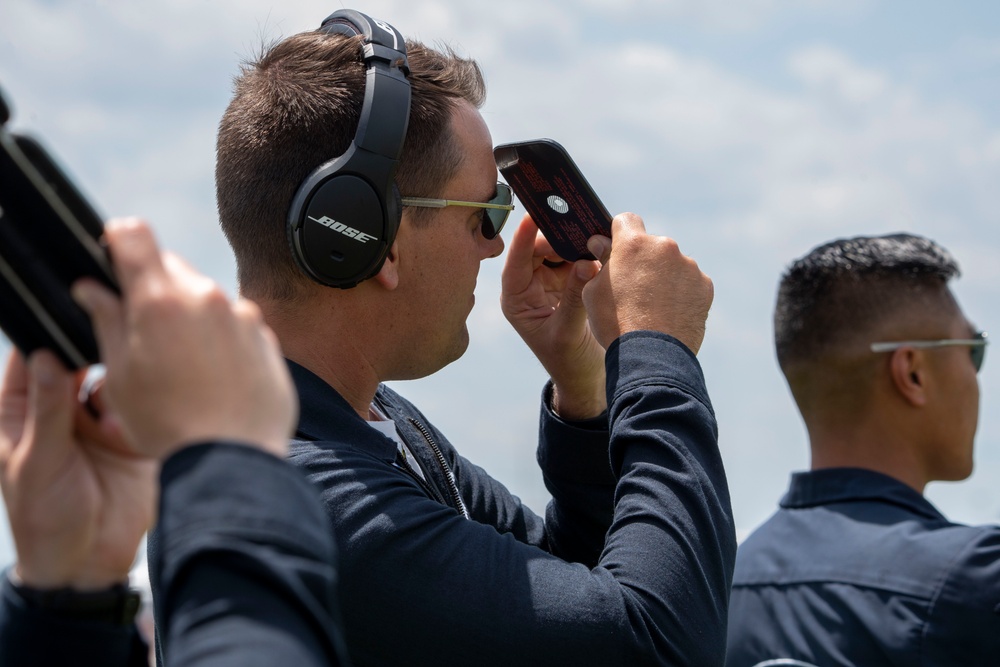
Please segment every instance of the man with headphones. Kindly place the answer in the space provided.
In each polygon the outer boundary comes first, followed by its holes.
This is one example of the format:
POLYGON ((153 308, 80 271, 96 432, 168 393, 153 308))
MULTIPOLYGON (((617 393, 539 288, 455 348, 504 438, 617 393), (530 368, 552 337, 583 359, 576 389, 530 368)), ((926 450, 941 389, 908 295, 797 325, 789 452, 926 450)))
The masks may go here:
POLYGON ((735 535, 714 417, 697 359, 713 294, 712 283, 671 239, 647 235, 640 217, 624 213, 613 220, 613 239, 593 237, 589 247, 600 262, 544 263, 554 254, 529 217, 513 232, 503 275, 502 311, 552 378, 543 391, 538 458, 553 499, 543 520, 457 451, 417 408, 381 383, 430 375, 464 354, 479 265, 505 249, 499 232, 511 207, 510 190, 498 181, 489 132, 478 110, 485 98, 484 80, 475 62, 404 39, 396 28, 351 10, 331 14, 320 29, 287 37, 242 69, 218 135, 216 181, 221 225, 236 255, 241 295, 257 302, 281 343, 300 397, 301 417, 288 456, 321 490, 339 552, 339 595, 349 653, 355 665, 722 664, 735 535))

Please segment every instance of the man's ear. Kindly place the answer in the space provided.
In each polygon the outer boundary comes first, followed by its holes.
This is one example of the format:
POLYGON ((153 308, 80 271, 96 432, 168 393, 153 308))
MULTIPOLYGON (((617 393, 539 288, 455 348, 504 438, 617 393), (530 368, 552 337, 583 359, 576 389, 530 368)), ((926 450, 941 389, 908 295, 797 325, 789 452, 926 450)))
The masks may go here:
POLYGON ((926 356, 922 351, 911 348, 903 347, 891 353, 889 364, 890 375, 893 385, 904 400, 916 407, 923 407, 927 401, 927 392, 928 368, 926 362, 926 356))
POLYGON ((389 291, 396 289, 399 281, 399 270, 398 235, 392 244, 380 270, 373 278, 378 283, 385 289, 389 291))

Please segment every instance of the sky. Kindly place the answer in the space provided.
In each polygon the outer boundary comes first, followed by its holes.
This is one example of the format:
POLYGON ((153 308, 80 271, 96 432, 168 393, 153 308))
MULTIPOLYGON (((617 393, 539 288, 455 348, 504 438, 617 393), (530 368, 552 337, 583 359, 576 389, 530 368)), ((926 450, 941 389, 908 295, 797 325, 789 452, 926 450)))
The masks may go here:
MULTIPOLYGON (((639 213, 652 233, 670 235, 714 279, 716 295, 700 357, 714 404, 738 528, 743 535, 771 514, 793 471, 809 466, 805 432, 773 357, 771 318, 776 286, 784 266, 817 245, 837 237, 905 231, 932 237, 953 252, 964 272, 953 288, 968 317, 984 330, 1000 332, 1000 6, 989 0, 943 3, 926 0, 512 0, 359 0, 351 7, 392 23, 406 35, 477 58, 486 74, 490 96, 482 112, 497 143, 546 137, 564 144, 609 209, 639 213)), ((40 137, 106 216, 140 215, 150 220, 161 242, 235 294, 234 262, 216 221, 213 182, 215 132, 240 63, 273 40, 316 27, 339 3, 250 0, 21 0, 0 3, 0 83, 14 109, 13 127, 40 137)), ((465 456, 484 467, 539 512, 548 498, 534 459, 539 397, 545 374, 499 312, 500 259, 484 262, 469 323, 471 346, 463 358, 429 378, 392 385, 422 408, 465 456)), ((955 521, 980 523, 1000 521, 1000 368, 989 352, 982 373, 976 473, 966 482, 930 485, 928 497, 955 521)), ((9 534, 0 520, 0 565, 14 558, 9 534)))

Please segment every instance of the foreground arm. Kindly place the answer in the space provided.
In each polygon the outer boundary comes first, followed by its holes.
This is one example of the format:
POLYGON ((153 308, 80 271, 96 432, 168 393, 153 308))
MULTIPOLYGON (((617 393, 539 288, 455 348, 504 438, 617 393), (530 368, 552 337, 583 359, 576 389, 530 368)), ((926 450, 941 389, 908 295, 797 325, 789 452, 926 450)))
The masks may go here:
POLYGON ((120 301, 95 284, 81 296, 92 314, 107 371, 106 392, 130 442, 167 461, 162 472, 162 503, 158 534, 166 547, 150 565, 152 580, 163 594, 156 602, 159 634, 166 642, 171 665, 338 665, 339 646, 333 597, 334 567, 331 540, 313 489, 276 457, 284 456, 297 412, 290 379, 274 337, 252 303, 241 301, 231 305, 217 286, 176 259, 160 255, 145 227, 131 226, 109 233, 123 294, 120 301), (192 448, 192 443, 231 442, 192 448))
MULTIPOLYGON (((169 546, 162 560, 152 564, 152 578, 163 581, 169 596, 160 606, 161 629, 185 665, 341 664, 333 591, 332 547, 313 489, 276 457, 284 454, 296 413, 296 399, 273 334, 262 323, 258 310, 246 301, 231 305, 216 285, 174 258, 161 256, 145 224, 109 225, 107 236, 122 290, 121 299, 91 281, 76 285, 74 294, 91 315, 107 372, 95 421, 76 401, 74 376, 52 367, 37 369, 29 388, 14 360, 5 385, 3 408, 3 483, 19 553, 18 568, 26 584, 45 590, 67 586, 71 596, 103 588, 126 572, 152 513, 153 478, 140 478, 131 487, 121 479, 102 478, 99 488, 117 499, 103 510, 99 502, 77 503, 70 510, 42 513, 45 491, 80 493, 88 487, 63 471, 81 467, 51 467, 55 453, 71 461, 88 456, 102 464, 101 473, 132 471, 135 458, 155 472, 155 461, 170 458, 163 470, 161 521, 169 546), (263 486, 270 486, 290 507, 244 502, 263 486), (106 533, 78 529, 117 518, 106 533), (142 518, 124 526, 115 512, 142 518), (295 521, 308 522, 300 531, 289 527, 295 521)), ((0 610, 0 654, 11 664, 145 664, 145 653, 135 651, 134 628, 118 619, 65 617, 19 604, 18 591, 6 587, 0 610), (52 630, 65 641, 26 642, 52 630)))
POLYGON ((162 476, 163 492, 157 532, 157 557, 150 564, 151 577, 161 594, 156 598, 157 616, 163 623, 159 631, 168 665, 194 665, 243 667, 285 665, 313 667, 345 665, 336 595, 335 553, 332 536, 315 488, 296 470, 280 459, 240 444, 216 443, 186 448, 165 461, 162 476))
POLYGON ((130 597, 125 586, 136 549, 153 516, 155 464, 126 450, 120 440, 106 436, 76 398, 81 378, 65 370, 50 351, 37 351, 26 365, 18 353, 11 354, 0 395, 0 478, 17 554, 17 565, 0 576, 0 666, 23 667, 65 664, 142 665, 147 652, 132 621, 139 599, 130 597))

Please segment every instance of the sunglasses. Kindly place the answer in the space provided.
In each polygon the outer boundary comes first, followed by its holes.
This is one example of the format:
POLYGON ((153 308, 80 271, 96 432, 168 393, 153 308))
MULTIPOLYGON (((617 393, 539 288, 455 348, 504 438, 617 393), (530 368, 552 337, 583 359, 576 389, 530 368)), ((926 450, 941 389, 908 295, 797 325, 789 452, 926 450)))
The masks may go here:
POLYGON ((510 187, 503 183, 498 182, 496 186, 496 194, 487 202, 477 202, 415 197, 401 197, 402 206, 433 208, 443 208, 449 206, 462 206, 479 208, 483 209, 483 224, 481 228, 483 236, 487 239, 493 239, 500 233, 510 213, 514 208, 512 201, 513 195, 510 187))
POLYGON ((973 334, 971 339, 947 339, 928 341, 910 341, 880 342, 872 343, 870 347, 872 352, 876 353, 893 351, 905 347, 920 349, 927 349, 951 346, 969 346, 972 362, 978 374, 984 361, 988 336, 986 332, 979 331, 973 334))

